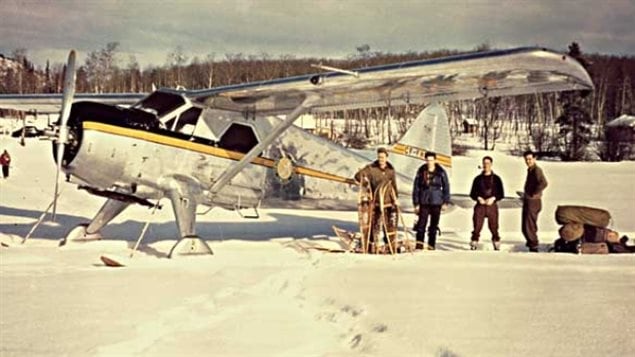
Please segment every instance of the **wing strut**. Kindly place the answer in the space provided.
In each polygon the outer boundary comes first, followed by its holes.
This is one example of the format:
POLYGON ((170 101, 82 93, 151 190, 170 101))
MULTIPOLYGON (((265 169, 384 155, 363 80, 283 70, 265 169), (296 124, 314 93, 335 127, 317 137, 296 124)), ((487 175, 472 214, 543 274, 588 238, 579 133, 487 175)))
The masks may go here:
POLYGON ((320 64, 311 64, 311 67, 329 71, 332 71, 345 74, 355 76, 353 77, 359 78, 359 72, 357 71, 352 71, 338 68, 324 65, 323 66, 321 62, 320 64))
POLYGON ((245 167, 278 137, 283 132, 292 125, 295 120, 315 105, 318 98, 317 96, 309 96, 297 107, 277 126, 266 136, 266 138, 248 152, 242 159, 231 166, 219 176, 218 180, 214 183, 210 190, 211 194, 215 195, 237 175, 245 167))

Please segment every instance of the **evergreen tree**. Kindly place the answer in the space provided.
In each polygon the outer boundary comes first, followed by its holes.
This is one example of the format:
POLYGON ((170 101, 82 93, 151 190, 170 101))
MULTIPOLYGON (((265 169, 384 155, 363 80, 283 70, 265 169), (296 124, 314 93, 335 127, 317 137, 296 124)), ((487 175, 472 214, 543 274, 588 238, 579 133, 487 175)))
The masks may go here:
MULTIPOLYGON (((593 122, 589 113, 588 93, 583 93, 579 91, 570 91, 561 93, 560 100, 563 108, 563 112, 556 120, 557 125, 558 123, 562 141, 561 158, 566 161, 575 160, 580 160, 584 158, 584 152, 591 139, 591 132, 590 127, 593 122)), ((569 47, 568 54, 579 62, 586 68, 588 63, 583 59, 579 45, 574 41, 569 47)))
POLYGON ((557 118, 556 121, 560 128, 560 132, 563 143, 563 149, 561 153, 561 158, 566 161, 583 159, 584 155, 584 150, 589 143, 591 138, 591 133, 590 126, 592 122, 591 118, 587 110, 581 105, 579 100, 573 100, 563 105, 563 114, 557 118))

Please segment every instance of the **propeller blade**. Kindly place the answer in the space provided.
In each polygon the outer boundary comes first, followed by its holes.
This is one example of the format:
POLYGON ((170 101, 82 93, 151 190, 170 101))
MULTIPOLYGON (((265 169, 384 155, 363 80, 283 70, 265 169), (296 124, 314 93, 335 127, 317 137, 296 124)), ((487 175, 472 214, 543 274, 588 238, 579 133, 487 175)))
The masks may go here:
POLYGON ((58 132, 57 145, 57 167, 54 198, 52 215, 52 219, 55 221, 57 200, 59 190, 60 178, 60 173, 62 169, 62 165, 65 145, 68 140, 68 130, 67 123, 71 108, 75 92, 75 80, 76 76, 75 63, 75 59, 76 55, 74 50, 70 50, 66 67, 64 83, 64 88, 62 104, 62 110, 60 116, 60 122, 58 132))

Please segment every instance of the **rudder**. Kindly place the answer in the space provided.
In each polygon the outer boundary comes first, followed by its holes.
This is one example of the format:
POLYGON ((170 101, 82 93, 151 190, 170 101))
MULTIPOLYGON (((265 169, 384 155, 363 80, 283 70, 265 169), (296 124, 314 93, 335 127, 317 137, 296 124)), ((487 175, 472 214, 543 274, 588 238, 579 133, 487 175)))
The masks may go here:
POLYGON ((451 174, 452 161, 451 158, 451 140, 449 123, 447 114, 442 105, 436 103, 428 106, 420 113, 412 124, 410 128, 395 145, 390 148, 391 156, 390 160, 398 173, 410 177, 414 177, 418 168, 425 162, 424 154, 428 151, 434 151, 437 155, 437 162, 442 165, 448 174, 451 174))

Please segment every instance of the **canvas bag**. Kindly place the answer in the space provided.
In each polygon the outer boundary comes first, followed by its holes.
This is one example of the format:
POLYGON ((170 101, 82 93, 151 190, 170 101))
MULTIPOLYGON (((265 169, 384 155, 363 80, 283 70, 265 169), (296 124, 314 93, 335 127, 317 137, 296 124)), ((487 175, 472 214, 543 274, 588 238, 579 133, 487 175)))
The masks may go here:
POLYGON ((581 254, 609 254, 609 250, 608 246, 606 242, 599 243, 595 243, 583 242, 580 249, 581 254))
POLYGON ((564 206, 558 206, 555 213, 555 218, 558 223, 562 225, 573 222, 598 227, 607 227, 611 219, 610 213, 603 209, 581 206, 566 205, 564 206))
POLYGON ((567 241, 572 241, 580 239, 584 234, 584 226, 580 223, 572 222, 564 225, 559 229, 559 236, 567 241))

